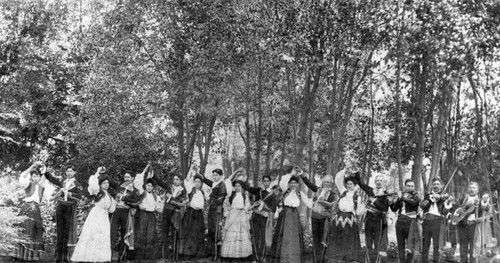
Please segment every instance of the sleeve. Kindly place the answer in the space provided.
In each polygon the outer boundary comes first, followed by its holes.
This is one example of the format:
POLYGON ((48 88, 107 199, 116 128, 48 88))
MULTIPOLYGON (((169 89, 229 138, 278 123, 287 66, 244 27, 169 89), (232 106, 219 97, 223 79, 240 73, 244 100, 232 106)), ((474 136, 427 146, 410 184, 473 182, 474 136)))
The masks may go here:
POLYGON ((62 181, 54 177, 51 173, 47 172, 44 175, 47 180, 53 184, 59 186, 59 187, 63 187, 62 182, 62 181))
POLYGON ((430 207, 431 204, 429 199, 429 195, 427 192, 424 196, 424 198, 420 203, 420 208, 425 211, 426 210, 430 207))
POLYGON ((23 188, 27 188, 29 186, 31 177, 30 173, 31 169, 28 169, 20 174, 19 178, 19 182, 23 188))
POLYGON ((402 197, 401 200, 406 203, 410 205, 415 206, 419 204, 420 202, 420 198, 418 194, 416 194, 410 197, 411 198, 406 198, 402 197))
POLYGON ((279 181, 279 186, 282 190, 284 193, 288 188, 288 183, 291 177, 291 174, 287 174, 283 176, 282 175, 280 182, 279 181))
POLYGON ((186 178, 184 181, 184 186, 187 194, 190 194, 192 191, 193 187, 194 187, 192 178, 186 178))
POLYGON ((390 205, 390 209, 394 212, 396 212, 401 208, 402 200, 400 199, 399 198, 396 202, 390 205))
POLYGON ((228 217, 231 205, 229 201, 229 198, 226 198, 223 203, 223 208, 224 206, 223 213, 223 217, 226 218, 228 217))
POLYGON ((359 187, 369 196, 372 197, 376 196, 375 195, 373 191, 373 188, 360 181, 361 182, 358 182, 359 187))
POLYGON ((311 182, 310 181, 307 177, 302 177, 302 179, 304 183, 311 191, 316 192, 317 192, 319 188, 314 184, 311 182))
POLYGON ((335 177, 335 184, 340 194, 346 191, 346 189, 344 185, 344 179, 346 171, 346 168, 344 168, 344 169, 338 172, 335 177))
POLYGON ((208 179, 204 176, 203 175, 203 180, 202 178, 203 183, 210 187, 212 187, 213 183, 212 181, 208 179))
POLYGON ((142 194, 144 191, 143 187, 145 178, 145 176, 142 172, 141 174, 137 174, 135 178, 134 177, 133 185, 137 190, 138 188, 139 194, 142 194))
POLYGON ((74 187, 70 190, 69 191, 69 197, 79 200, 80 199, 83 197, 83 190, 82 186, 79 182, 75 180, 75 187, 74 187))
POLYGON ((90 195, 96 195, 98 194, 100 189, 98 181, 98 176, 94 175, 92 175, 89 177, 88 186, 88 191, 90 195))
POLYGON ((133 188, 131 194, 127 195, 122 197, 122 201, 126 202, 127 203, 135 203, 139 201, 139 197, 140 193, 139 193, 140 191, 133 186, 133 188))
POLYGON ((251 187, 248 182, 243 182, 242 184, 242 188, 247 192, 251 194, 256 195, 259 193, 260 189, 261 188, 251 187))
POLYGON ((166 182, 159 178, 160 177, 156 174, 155 173, 152 179, 157 185, 164 189, 169 193, 171 193, 171 191, 170 186, 166 182))
POLYGON ((232 181, 229 179, 225 179, 223 182, 225 185, 227 193, 232 193, 233 189, 232 181))
POLYGON ((109 186, 114 189, 117 190, 119 189, 120 185, 117 181, 109 177, 108 180, 109 178, 108 182, 109 180, 109 186))

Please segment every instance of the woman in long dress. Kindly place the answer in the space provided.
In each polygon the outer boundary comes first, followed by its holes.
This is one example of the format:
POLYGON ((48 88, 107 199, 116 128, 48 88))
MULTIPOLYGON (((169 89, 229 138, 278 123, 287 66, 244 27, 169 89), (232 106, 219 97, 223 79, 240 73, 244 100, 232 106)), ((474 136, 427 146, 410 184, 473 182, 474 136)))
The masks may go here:
POLYGON ((292 169, 291 174, 287 174, 282 177, 279 184, 281 189, 284 191, 282 199, 283 207, 279 215, 275 229, 271 251, 272 263, 287 262, 305 262, 304 254, 303 231, 299 215, 299 207, 303 201, 308 207, 312 207, 312 200, 308 199, 306 194, 299 191, 299 177, 295 175, 300 171, 297 169, 292 169))
POLYGON ((250 220, 248 212, 250 205, 250 201, 243 191, 241 182, 236 180, 233 184, 233 189, 231 195, 225 201, 225 207, 224 212, 225 224, 222 237, 221 257, 226 258, 247 258, 252 255, 252 248, 250 232, 250 220))
POLYGON ((90 195, 94 196, 94 206, 91 210, 84 224, 78 241, 71 259, 74 262, 111 262, 111 256, 110 224, 109 213, 113 213, 116 206, 115 202, 108 192, 109 184, 109 179, 103 174, 104 168, 100 167, 97 173, 93 175, 89 178, 89 183, 88 190, 90 195))
POLYGON ((179 254, 189 259, 203 256, 204 250, 204 245, 205 227, 203 211, 205 204, 206 197, 202 189, 202 177, 198 175, 195 175, 193 180, 191 172, 189 177, 185 179, 184 183, 186 191, 188 195, 185 212, 182 219, 180 231, 180 241, 179 254))
MULTIPOLYGON (((155 213, 159 206, 158 202, 158 198, 154 192, 153 194, 154 184, 152 179, 146 179, 143 189, 139 188, 140 193, 142 190, 141 199, 139 202, 139 208, 137 211, 138 215, 136 215, 137 220, 135 228, 136 232, 135 246, 136 250, 136 254, 135 259, 153 260, 158 258, 160 254, 158 246, 158 241, 159 241, 156 227, 157 225, 157 221, 155 213)), ((135 180, 141 177, 137 175, 135 180)))
POLYGON ((44 232, 43 223, 39 206, 42 200, 44 189, 40 184, 40 173, 36 167, 40 164, 36 163, 21 174, 19 180, 25 191, 24 203, 20 211, 19 215, 28 217, 22 222, 22 227, 24 228, 23 233, 29 237, 29 241, 25 242, 20 242, 15 245, 12 257, 25 261, 35 261, 40 260, 40 256, 44 253, 43 232, 44 232))
POLYGON ((328 235, 328 244, 325 255, 325 260, 340 260, 349 262, 352 261, 356 261, 362 258, 359 232, 357 218, 358 205, 362 202, 355 188, 357 181, 351 176, 345 177, 346 171, 345 169, 336 174, 335 183, 341 195, 338 204, 338 210, 332 220, 328 235))

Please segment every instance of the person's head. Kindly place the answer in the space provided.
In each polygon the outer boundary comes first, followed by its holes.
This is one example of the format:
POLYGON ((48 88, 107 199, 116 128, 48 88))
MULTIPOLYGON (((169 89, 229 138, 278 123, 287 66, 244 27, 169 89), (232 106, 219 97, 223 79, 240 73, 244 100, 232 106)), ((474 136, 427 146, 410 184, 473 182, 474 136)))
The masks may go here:
POLYGON ((134 174, 131 170, 127 170, 124 172, 123 179, 125 183, 132 183, 134 179, 134 174))
POLYGON ((479 186, 478 183, 474 182, 470 182, 468 185, 468 193, 470 196, 474 196, 478 194, 479 190, 479 186))
POLYGON ((375 177, 375 184, 377 188, 382 188, 383 186, 383 177, 380 175, 379 175, 375 177))
POLYGON ((347 178, 345 181, 345 186, 348 191, 353 191, 355 189, 356 181, 352 178, 347 178))
POLYGON ((484 193, 482 196, 482 200, 486 202, 487 201, 489 200, 490 196, 488 193, 484 193))
POLYGON ((215 182, 217 182, 221 180, 223 175, 223 171, 220 169, 215 169, 212 171, 212 175, 215 182))
POLYGON ((239 181, 237 180, 233 182, 233 188, 235 192, 242 192, 242 188, 241 184, 243 184, 239 181))
POLYGON ((434 178, 432 181, 432 183, 433 191, 436 192, 436 193, 441 191, 443 187, 443 185, 442 180, 438 178, 434 178))
POLYGON ((195 175, 193 179, 193 184, 196 189, 201 189, 202 185, 202 177, 199 175, 195 175))
POLYGON ((272 190, 274 194, 278 197, 282 196, 281 195, 281 191, 282 192, 280 188, 276 185, 272 187, 272 190))
POLYGON ((410 192, 415 190, 415 184, 413 180, 411 179, 407 179, 405 182, 405 190, 406 192, 410 192))
POLYGON ((66 177, 70 179, 75 177, 76 172, 76 168, 73 166, 68 166, 65 171, 66 173, 66 177))
POLYGON ((175 175, 174 174, 173 181, 174 186, 179 186, 183 183, 182 182, 179 176, 175 175))
POLYGON ((293 189, 291 190, 296 190, 298 188, 299 182, 299 178, 295 176, 292 176, 289 180, 288 184, 288 188, 293 189))
POLYGON ((147 192, 150 193, 153 191, 154 187, 153 182, 151 180, 147 180, 145 183, 144 187, 147 192))
POLYGON ((271 181, 271 177, 269 175, 265 175, 263 176, 262 177, 262 182, 263 186, 265 189, 269 188, 271 181))
POLYGON ((325 188, 332 188, 333 184, 333 177, 330 175, 325 175, 322 179, 322 187, 325 188))
POLYGON ((107 191, 109 188, 109 179, 108 177, 104 177, 99 179, 99 185, 101 190, 107 191))
POLYGON ((40 172, 37 170, 32 170, 31 172, 30 170, 31 180, 32 182, 36 184, 38 184, 40 181, 41 175, 40 177, 40 172))

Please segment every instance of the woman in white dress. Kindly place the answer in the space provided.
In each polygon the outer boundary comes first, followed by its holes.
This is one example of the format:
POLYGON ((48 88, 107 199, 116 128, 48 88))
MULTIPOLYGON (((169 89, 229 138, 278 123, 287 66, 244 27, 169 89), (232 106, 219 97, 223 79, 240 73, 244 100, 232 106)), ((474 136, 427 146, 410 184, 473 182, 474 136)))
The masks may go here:
POLYGON ((252 246, 250 232, 250 226, 248 210, 250 207, 250 201, 241 186, 242 182, 236 180, 233 184, 233 190, 230 196, 225 200, 224 217, 226 219, 223 231, 223 238, 221 250, 221 256, 224 258, 247 258, 252 255, 252 246))
POLYGON ((104 172, 103 167, 100 167, 97 173, 89 178, 89 185, 88 190, 90 194, 95 197, 94 206, 91 210, 84 224, 77 244, 71 259, 74 262, 111 262, 111 251, 110 228, 109 213, 114 212, 116 205, 114 200, 107 191, 109 187, 109 179, 100 172, 104 172))

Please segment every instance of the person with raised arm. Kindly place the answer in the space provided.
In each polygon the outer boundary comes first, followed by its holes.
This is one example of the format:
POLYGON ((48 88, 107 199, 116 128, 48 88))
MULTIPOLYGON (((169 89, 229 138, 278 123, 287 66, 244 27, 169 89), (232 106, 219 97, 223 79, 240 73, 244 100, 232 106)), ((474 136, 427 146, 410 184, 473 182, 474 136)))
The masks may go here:
POLYGON ((284 191, 281 202, 283 203, 283 209, 280 213, 277 222, 273 238, 271 253, 271 260, 273 263, 284 262, 305 262, 304 254, 303 231, 299 214, 299 206, 303 203, 309 207, 312 207, 312 200, 309 199, 306 194, 299 190, 299 177, 297 176, 302 171, 297 167, 290 167, 284 172, 288 173, 281 177, 279 184, 280 188, 284 191))
POLYGON ((418 227, 418 221, 417 217, 419 204, 421 200, 419 194, 415 190, 415 184, 413 180, 407 179, 405 182, 405 190, 403 194, 399 194, 397 200, 389 206, 392 211, 398 214, 398 217, 396 223, 396 235, 398 247, 398 255, 401 263, 411 263, 413 260, 413 255, 415 251, 420 251, 421 238, 418 227), (406 250, 411 251, 406 255, 406 250))
POLYGON ((131 260, 131 255, 130 251, 134 249, 134 226, 135 208, 131 207, 131 205, 137 203, 139 199, 139 190, 135 187, 133 183, 135 175, 131 170, 125 170, 123 177, 123 183, 119 183, 109 177, 110 187, 116 191, 115 201, 117 202, 116 209, 111 218, 111 239, 113 251, 113 261, 127 256, 131 260))
POLYGON ((272 242, 274 216, 279 202, 279 198, 274 193, 270 186, 271 178, 268 174, 267 175, 262 176, 262 187, 250 187, 247 181, 242 183, 242 188, 249 193, 255 196, 255 201, 251 208, 253 212, 251 218, 252 240, 253 240, 255 261, 260 262, 264 261, 267 252, 265 251, 271 248, 272 242))
POLYGON ((156 260, 159 256, 159 252, 157 248, 158 242, 157 230, 156 229, 157 222, 155 213, 156 213, 159 206, 159 201, 157 195, 153 192, 155 184, 153 180, 154 172, 151 168, 151 164, 148 164, 142 173, 137 175, 134 181, 134 185, 139 191, 140 195, 138 203, 136 204, 137 210, 135 226, 135 238, 134 242, 136 253, 135 251, 134 259, 143 260, 156 260))
POLYGON ((179 175, 173 175, 173 184, 170 185, 159 178, 159 176, 155 174, 152 179, 154 183, 166 190, 165 201, 162 218, 162 258, 176 258, 179 246, 179 236, 181 220, 181 210, 187 197, 186 190, 182 185, 182 181, 179 175), (170 247, 172 248, 170 252, 170 247))
POLYGON ((314 192, 311 219, 311 223, 313 242, 313 252, 314 262, 323 262, 323 253, 325 244, 324 242, 329 226, 329 221, 332 216, 332 209, 337 198, 337 197, 332 188, 333 186, 333 177, 330 175, 326 175, 321 179, 322 185, 320 188, 308 180, 307 173, 303 172, 301 175, 302 180, 309 189, 314 192))
POLYGON ((184 181, 184 185, 187 193, 187 200, 184 201, 185 211, 181 224, 179 254, 185 257, 189 260, 195 258, 203 256, 204 250, 205 224, 203 212, 205 205, 206 195, 202 189, 203 181, 203 177, 197 173, 197 169, 192 165, 187 177, 184 181), (186 231, 182 231, 183 228, 186 231))
POLYGON ((325 262, 338 262, 334 260, 340 260, 349 262, 354 261, 358 261, 362 258, 359 229, 356 217, 361 213, 361 200, 356 186, 358 182, 355 175, 348 171, 348 167, 343 169, 335 175, 335 184, 340 194, 338 202, 337 212, 332 219, 330 227, 328 231, 327 240, 327 247, 325 253, 325 262))
POLYGON ((19 216, 25 216, 27 217, 21 224, 23 231, 29 238, 29 242, 19 242, 15 244, 12 256, 14 258, 25 261, 35 261, 39 260, 45 249, 43 239, 44 228, 39 205, 42 201, 44 194, 44 188, 40 184, 41 174, 39 170, 41 164, 36 162, 25 171, 20 174, 19 181, 24 190, 24 203, 20 209, 19 216))
POLYGON ((54 195, 58 203, 56 209, 56 224, 57 234, 56 257, 56 262, 69 262, 69 247, 72 247, 76 245, 76 231, 77 223, 76 218, 77 210, 77 206, 82 197, 83 189, 81 184, 75 179, 76 169, 73 165, 66 168, 66 176, 62 179, 57 178, 43 168, 46 179, 60 188, 60 190, 54 195))
POLYGON ((220 249, 222 233, 223 217, 224 212, 223 207, 224 201, 227 195, 227 188, 224 182, 223 177, 223 173, 221 169, 214 169, 212 172, 213 181, 203 177, 203 183, 212 188, 209 198, 208 223, 208 256, 212 257, 216 259, 220 257, 220 249))
POLYGON ((452 207, 451 203, 452 199, 450 196, 442 192, 443 184, 440 178, 434 178, 432 181, 432 189, 429 193, 425 193, 424 198, 420 203, 420 206, 423 211, 424 215, 422 226, 422 256, 421 263, 427 263, 429 260, 429 254, 431 239, 433 243, 433 262, 438 262, 440 257, 440 238, 441 228, 444 223, 445 216, 452 207))
POLYGON ((86 219, 73 254, 70 261, 77 262, 111 262, 112 252, 110 236, 110 223, 109 214, 114 212, 116 206, 116 202, 108 192, 109 186, 109 181, 108 176, 104 174, 105 170, 104 167, 99 167, 94 175, 90 176, 88 190, 89 194, 94 197, 93 206, 86 219))
POLYGON ((379 175, 375 177, 375 189, 362 182, 359 173, 356 173, 357 177, 356 178, 360 187, 368 196, 366 207, 365 226, 365 242, 370 256, 374 258, 379 257, 381 251, 384 250, 383 246, 384 240, 387 240, 387 223, 386 214, 389 208, 389 203, 387 193, 383 184, 383 178, 379 175))

